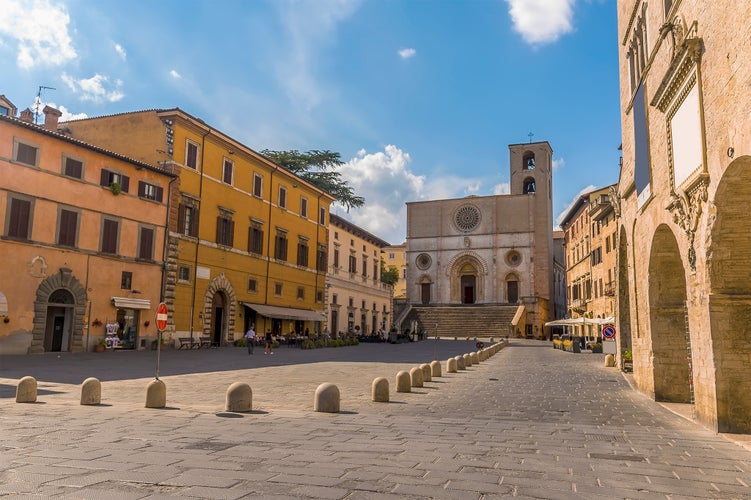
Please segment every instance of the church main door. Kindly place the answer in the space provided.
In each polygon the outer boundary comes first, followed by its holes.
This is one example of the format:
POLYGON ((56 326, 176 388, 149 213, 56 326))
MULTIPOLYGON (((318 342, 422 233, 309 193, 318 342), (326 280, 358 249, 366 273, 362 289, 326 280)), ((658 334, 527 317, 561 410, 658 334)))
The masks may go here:
POLYGON ((471 304, 475 303, 475 293, 476 279, 474 275, 463 275, 461 277, 462 299, 462 303, 467 304, 471 304))

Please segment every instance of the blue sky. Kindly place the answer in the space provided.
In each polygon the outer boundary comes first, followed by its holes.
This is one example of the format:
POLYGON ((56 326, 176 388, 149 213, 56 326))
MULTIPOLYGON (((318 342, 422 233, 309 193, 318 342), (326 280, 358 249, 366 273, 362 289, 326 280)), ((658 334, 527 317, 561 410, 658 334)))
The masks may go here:
POLYGON ((56 90, 42 90, 41 101, 64 111, 63 120, 146 109, 180 107, 254 149, 328 149, 339 152, 346 163, 341 172, 366 200, 364 208, 334 211, 393 244, 405 241, 406 202, 508 193, 508 145, 537 140, 548 140, 554 151, 554 217, 558 218, 581 192, 617 182, 620 136, 616 2, 612 0, 165 0, 37 0, 0 0, 4 21, 0 27, 0 91, 20 108, 33 107, 40 84, 56 90))

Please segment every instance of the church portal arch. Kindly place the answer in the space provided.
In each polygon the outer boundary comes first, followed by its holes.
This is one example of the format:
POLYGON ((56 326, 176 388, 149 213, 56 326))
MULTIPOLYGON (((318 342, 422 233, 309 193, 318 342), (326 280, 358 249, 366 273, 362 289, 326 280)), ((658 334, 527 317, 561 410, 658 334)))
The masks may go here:
POLYGON ((486 271, 486 267, 478 256, 472 252, 466 252, 455 257, 450 264, 449 269, 450 293, 450 303, 471 304, 484 302, 484 296, 483 289, 486 271))

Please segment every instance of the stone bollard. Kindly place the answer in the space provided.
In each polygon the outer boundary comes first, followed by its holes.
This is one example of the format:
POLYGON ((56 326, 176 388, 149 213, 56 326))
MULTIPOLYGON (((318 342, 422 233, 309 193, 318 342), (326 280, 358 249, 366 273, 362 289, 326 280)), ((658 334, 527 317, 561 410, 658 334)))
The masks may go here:
POLYGON ((435 360, 430 363, 431 373, 432 377, 440 377, 442 376, 441 371, 441 365, 439 361, 435 360))
POLYGON ((25 376, 19 380, 16 393, 16 403, 32 403, 37 401, 37 382, 35 378, 31 376, 25 376))
POLYGON ((396 376, 396 392, 411 392, 411 379, 410 374, 406 371, 399 371, 396 376))
POLYGON ((101 402, 101 382, 96 378, 90 377, 85 379, 81 386, 81 390, 80 405, 99 405, 101 402))
POLYGON ((457 364, 457 360, 454 358, 449 358, 446 363, 446 369, 447 373, 457 373, 458 366, 457 364))
POLYGON ((422 369, 419 367, 414 367, 409 372, 411 380, 411 387, 423 387, 424 384, 423 373, 422 369))
POLYGON ((423 373, 423 381, 426 382, 431 382, 432 380, 432 372, 431 368, 429 364, 421 364, 420 367, 423 373))
POLYGON ((470 355, 472 362, 473 365, 476 365, 480 363, 480 361, 479 356, 477 352, 471 352, 470 355))
POLYGON ((340 410, 340 393, 338 388, 336 385, 329 383, 321 383, 316 390, 314 398, 314 411, 318 412, 333 413, 338 413, 340 410))
POLYGON ((166 405, 166 386, 163 381, 156 379, 148 383, 146 394, 146 401, 145 408, 164 408, 166 405))
POLYGON ((457 365, 457 369, 460 370, 466 370, 466 366, 465 361, 463 356, 457 356, 453 359, 456 359, 457 365))
POLYGON ((461 357, 463 357, 465 365, 466 368, 471 367, 473 363, 470 354, 465 354, 461 357))
POLYGON ((384 377, 378 377, 373 380, 372 387, 372 401, 377 402, 389 402, 389 384, 388 380, 384 377))
POLYGON ((614 367, 615 365, 615 357, 611 354, 607 354, 605 357, 605 367, 614 367))
POLYGON ((225 410, 229 412, 248 412, 252 411, 252 390, 248 383, 236 382, 229 386, 226 393, 226 401, 225 410))

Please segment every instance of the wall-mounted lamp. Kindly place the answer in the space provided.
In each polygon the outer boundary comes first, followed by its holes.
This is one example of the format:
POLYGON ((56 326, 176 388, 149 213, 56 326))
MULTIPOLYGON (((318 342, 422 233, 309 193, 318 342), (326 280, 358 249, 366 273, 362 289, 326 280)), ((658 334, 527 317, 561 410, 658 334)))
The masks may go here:
POLYGON ((233 150, 228 150, 228 154, 233 155, 235 154, 235 151, 233 150))

